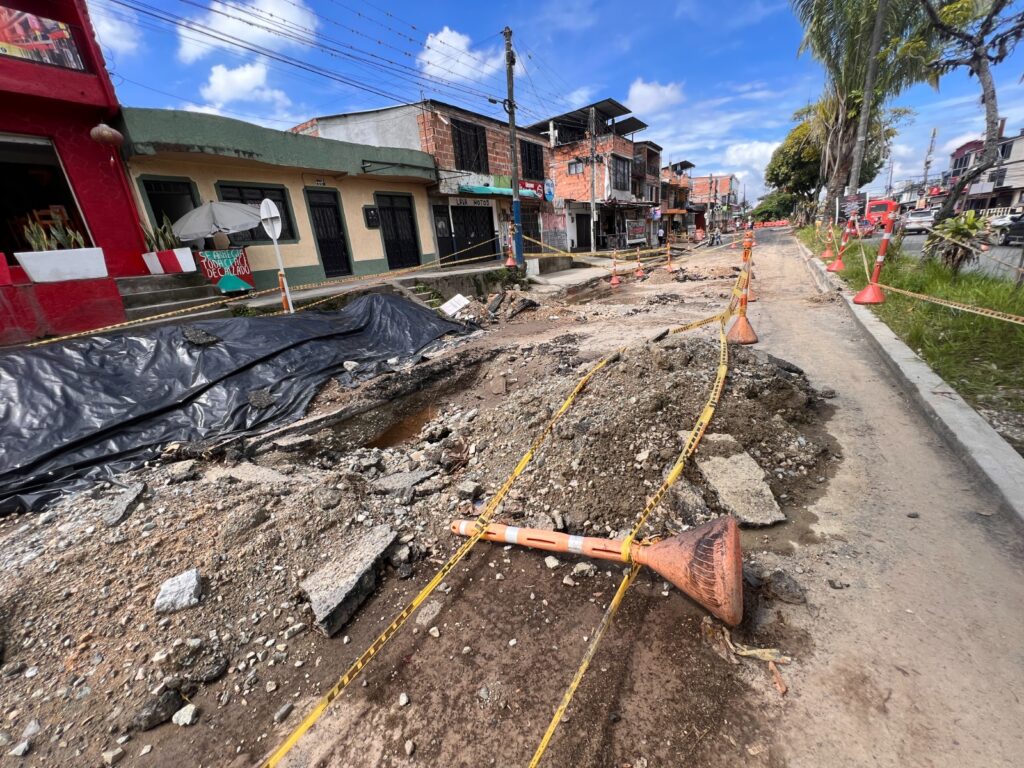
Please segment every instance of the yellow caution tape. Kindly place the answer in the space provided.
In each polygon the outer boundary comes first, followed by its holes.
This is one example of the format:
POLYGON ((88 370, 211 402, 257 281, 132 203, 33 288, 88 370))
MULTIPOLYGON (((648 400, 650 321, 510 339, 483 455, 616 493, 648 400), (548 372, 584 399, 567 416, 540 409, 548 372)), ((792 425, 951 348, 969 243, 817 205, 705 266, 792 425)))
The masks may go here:
MULTIPOLYGON (((180 309, 75 333, 36 341, 25 346, 36 347, 63 341, 127 328, 177 316, 185 315, 235 302, 244 302, 256 297, 278 293, 280 288, 275 287, 247 293, 241 296, 234 296, 180 309)), ((326 286, 344 285, 356 282, 367 284, 386 281, 407 274, 426 270, 467 264, 472 262, 495 258, 495 253, 453 261, 437 259, 425 264, 373 275, 348 277, 292 286, 291 291, 308 290, 326 286)), ((489 240, 466 248, 451 254, 453 256, 494 241, 496 237, 489 240)))
MULTIPOLYGON (((645 507, 622 546, 622 560, 630 563, 629 554, 631 545, 650 513, 660 502, 669 488, 680 476, 686 462, 695 451, 709 424, 721 397, 728 371, 728 345, 725 333, 725 318, 720 318, 720 356, 716 379, 708 399, 679 457, 661 486, 645 507)), ((537 768, 548 746, 596 652, 598 646, 625 594, 640 568, 636 563, 632 563, 629 571, 621 582, 598 627, 569 686, 566 690, 529 764, 530 768, 537 768)))
POLYGON ((529 764, 530 768, 535 768, 540 762, 558 725, 563 717, 596 652, 598 646, 614 615, 618 609, 626 592, 639 571, 640 565, 634 563, 622 580, 593 636, 579 667, 554 714, 544 735, 529 764))
POLYGON ((300 739, 320 718, 334 699, 338 697, 370 661, 398 631, 409 617, 423 602, 482 537, 488 523, 514 483, 526 468, 541 445, 553 430, 556 423, 570 408, 594 375, 620 354, 620 350, 604 357, 582 377, 540 434, 536 437, 511 474, 491 499, 476 521, 473 535, 462 544, 434 576, 358 658, 350 666, 337 682, 324 694, 311 711, 274 752, 261 764, 261 768, 276 768, 300 739))

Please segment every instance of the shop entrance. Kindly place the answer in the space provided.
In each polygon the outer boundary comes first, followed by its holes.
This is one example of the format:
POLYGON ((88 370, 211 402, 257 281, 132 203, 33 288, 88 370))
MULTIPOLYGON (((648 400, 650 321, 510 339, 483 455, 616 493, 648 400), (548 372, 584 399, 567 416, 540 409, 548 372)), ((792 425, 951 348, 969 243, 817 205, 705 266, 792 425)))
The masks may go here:
POLYGON ((17 264, 12 253, 33 250, 24 229, 34 223, 47 228, 59 223, 82 234, 87 246, 92 245, 90 237, 56 153, 50 142, 44 139, 0 134, 0 253, 4 254, 10 264, 17 264))
POLYGON ((456 245, 461 252, 457 258, 461 260, 481 256, 496 254, 498 250, 497 242, 493 242, 495 235, 491 207, 457 205, 451 207, 452 222, 456 245))
POLYGON ((418 265, 420 261, 420 256, 411 196, 395 194, 377 194, 376 199, 380 220, 380 227, 383 235, 386 257, 391 270, 406 268, 418 265))

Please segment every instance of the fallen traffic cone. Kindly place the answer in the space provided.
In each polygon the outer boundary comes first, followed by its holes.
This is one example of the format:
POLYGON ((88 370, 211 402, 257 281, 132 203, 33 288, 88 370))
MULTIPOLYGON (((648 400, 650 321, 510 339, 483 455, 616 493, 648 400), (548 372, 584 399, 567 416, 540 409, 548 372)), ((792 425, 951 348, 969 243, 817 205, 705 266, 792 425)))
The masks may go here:
MULTIPOLYGON (((577 536, 551 531, 516 527, 493 523, 487 526, 482 537, 488 541, 513 544, 549 551, 581 554, 595 559, 632 562, 649 567, 722 621, 734 626, 741 621, 743 609, 742 586, 742 556, 736 519, 727 515, 686 532, 648 544, 631 541, 623 558, 624 540, 577 536)), ((475 532, 476 520, 457 520, 451 524, 451 533, 469 537, 475 532)))
POLYGON ((617 273, 616 261, 614 257, 612 259, 612 275, 610 283, 611 286, 614 287, 618 286, 621 282, 617 273))

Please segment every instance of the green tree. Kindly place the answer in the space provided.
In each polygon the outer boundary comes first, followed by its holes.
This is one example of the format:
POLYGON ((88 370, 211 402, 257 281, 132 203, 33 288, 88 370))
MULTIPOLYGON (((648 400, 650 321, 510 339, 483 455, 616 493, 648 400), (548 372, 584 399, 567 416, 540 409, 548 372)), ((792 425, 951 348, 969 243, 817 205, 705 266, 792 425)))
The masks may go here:
MULTIPOLYGON (((805 30, 800 52, 807 51, 823 65, 827 78, 825 91, 815 106, 815 118, 821 131, 823 175, 827 192, 825 209, 830 210, 849 179, 859 117, 865 100, 863 90, 869 62, 869 41, 874 30, 879 0, 792 0, 793 9, 805 30)), ((898 48, 920 24, 924 11, 918 0, 889 0, 882 21, 878 71, 874 82, 870 110, 881 114, 885 104, 907 87, 923 80, 936 81, 934 73, 922 60, 898 55, 898 48)), ((868 155, 873 148, 869 122, 868 155)))
POLYGON ((998 162, 999 114, 996 89, 991 68, 1006 59, 1024 34, 1024 11, 1014 11, 1008 0, 919 0, 923 14, 912 33, 897 50, 899 60, 909 62, 912 67, 924 66, 938 77, 960 68, 967 68, 969 75, 978 77, 985 114, 985 134, 981 161, 960 178, 936 215, 936 224, 951 217, 962 191, 998 162))
POLYGON ((755 221, 774 221, 790 217, 794 212, 800 199, 797 195, 789 192, 773 191, 762 197, 757 206, 751 213, 755 221))
POLYGON ((766 184, 775 189, 808 198, 815 197, 821 188, 821 147, 810 119, 806 118, 798 123, 775 150, 765 170, 764 177, 766 184))

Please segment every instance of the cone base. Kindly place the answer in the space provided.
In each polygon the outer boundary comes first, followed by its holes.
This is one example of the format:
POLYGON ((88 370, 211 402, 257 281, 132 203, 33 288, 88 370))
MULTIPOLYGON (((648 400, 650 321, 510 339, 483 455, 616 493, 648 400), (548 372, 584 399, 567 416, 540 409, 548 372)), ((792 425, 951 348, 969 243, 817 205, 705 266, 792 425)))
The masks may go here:
POLYGON ((638 278, 642 278, 645 277, 645 273, 642 269, 638 269, 634 272, 634 276, 638 278))
POLYGON ((878 284, 870 283, 853 297, 853 303, 861 305, 882 304, 885 300, 884 294, 878 284))
POLYGON ((618 276, 619 275, 613 275, 610 281, 610 285, 613 287, 619 286, 621 282, 618 276))
POLYGON ((734 344, 745 345, 750 345, 758 343, 758 338, 749 321, 745 315, 739 315, 726 335, 727 342, 734 344))
POLYGON ((840 256, 834 261, 826 267, 826 271, 834 273, 843 271, 845 269, 845 265, 840 256))
POLYGON ((509 256, 504 265, 507 268, 515 268, 517 265, 513 256, 509 256))
POLYGON ((835 257, 833 251, 831 247, 827 247, 824 252, 820 256, 821 260, 826 261, 830 260, 835 257))

